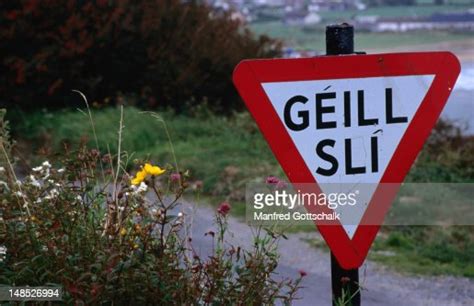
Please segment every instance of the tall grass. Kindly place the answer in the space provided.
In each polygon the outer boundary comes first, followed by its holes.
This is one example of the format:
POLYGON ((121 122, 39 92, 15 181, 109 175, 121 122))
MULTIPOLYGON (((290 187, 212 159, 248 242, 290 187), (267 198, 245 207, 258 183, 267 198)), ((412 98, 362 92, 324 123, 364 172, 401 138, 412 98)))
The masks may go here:
MULTIPOLYGON (((215 115, 204 113, 191 117, 165 112, 159 114, 166 120, 167 130, 163 128, 162 123, 149 115, 131 107, 125 110, 122 150, 135 153, 132 159, 148 157, 173 164, 175 163, 168 141, 168 133, 172 140, 176 157, 184 168, 190 169, 192 177, 204 180, 204 190, 224 194, 238 187, 242 190, 243 185, 247 179, 261 178, 271 174, 283 175, 275 159, 253 121, 246 112, 230 117, 220 117, 215 115)), ((63 110, 52 113, 47 111, 29 113, 10 113, 14 136, 25 141, 24 146, 30 148, 34 156, 38 151, 44 152, 41 147, 59 149, 67 144, 77 143, 92 133, 86 114, 76 110, 63 110)), ((117 135, 116 126, 120 119, 120 110, 115 108, 108 108, 93 112, 98 143, 103 152, 117 150, 117 135)), ((95 146, 95 140, 88 139, 91 145, 95 146)), ((28 164, 28 157, 28 153, 25 157, 28 164)), ((24 151, 19 153, 25 155, 24 151)))

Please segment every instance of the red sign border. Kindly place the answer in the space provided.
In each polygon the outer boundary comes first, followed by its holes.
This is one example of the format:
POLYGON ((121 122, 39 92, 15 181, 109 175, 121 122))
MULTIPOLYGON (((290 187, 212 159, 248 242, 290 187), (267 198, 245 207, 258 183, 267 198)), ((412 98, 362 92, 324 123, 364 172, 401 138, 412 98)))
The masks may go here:
MULTIPOLYGON (((341 79, 414 75, 435 75, 434 79, 425 97, 397 147, 381 179, 381 183, 394 183, 395 188, 377 188, 363 218, 365 219, 376 203, 381 222, 390 207, 398 189, 399 184, 403 181, 435 124, 445 105, 460 72, 460 64, 455 55, 449 52, 412 52, 363 55, 343 55, 296 59, 271 59, 245 60, 239 63, 233 74, 234 84, 267 141, 270 147, 292 184, 315 182, 315 188, 319 190, 316 182, 264 91, 260 83, 273 82, 341 79)), ((346 269, 358 268, 362 265, 381 225, 359 225, 352 239, 348 237, 342 226, 336 221, 334 225, 316 224, 321 234, 342 267, 346 269)))

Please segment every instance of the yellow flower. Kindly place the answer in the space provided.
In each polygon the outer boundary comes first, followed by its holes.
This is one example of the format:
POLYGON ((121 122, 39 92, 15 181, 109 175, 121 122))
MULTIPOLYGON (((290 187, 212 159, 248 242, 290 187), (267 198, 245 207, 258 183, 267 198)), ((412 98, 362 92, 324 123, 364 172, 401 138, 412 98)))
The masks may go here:
POLYGON ((147 173, 145 170, 140 170, 142 171, 137 172, 135 178, 132 179, 131 182, 132 185, 138 185, 146 179, 147 173))
POLYGON ((127 234, 127 230, 124 228, 123 227, 120 231, 120 235, 123 236, 125 236, 127 234))
POLYGON ((146 163, 142 169, 138 172, 136 173, 135 177, 131 180, 131 184, 134 185, 138 185, 146 179, 148 175, 157 176, 162 175, 166 170, 161 168, 158 166, 154 166, 149 163, 146 163))
POLYGON ((134 244, 133 247, 134 249, 138 249, 139 245, 138 244, 134 244))
POLYGON ((162 175, 166 170, 161 168, 158 166, 154 166, 148 163, 146 163, 144 167, 144 171, 148 174, 150 175, 157 176, 162 175))

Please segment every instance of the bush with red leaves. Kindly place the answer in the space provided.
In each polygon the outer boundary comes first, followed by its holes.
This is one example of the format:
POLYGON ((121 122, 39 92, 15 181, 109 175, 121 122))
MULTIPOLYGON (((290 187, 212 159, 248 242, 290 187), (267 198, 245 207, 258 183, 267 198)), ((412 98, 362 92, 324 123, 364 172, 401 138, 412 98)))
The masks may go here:
POLYGON ((266 37, 255 37, 237 21, 231 19, 228 14, 217 13, 210 8, 195 1, 165 0, 119 0, 115 1, 99 0, 95 1, 63 0, 0 1, 0 105, 9 107, 16 106, 23 108, 73 106, 71 89, 79 89, 98 105, 108 103, 120 103, 116 93, 135 95, 140 106, 150 108, 159 106, 170 107, 180 112, 205 101, 213 111, 230 112, 242 106, 232 85, 231 76, 234 67, 242 58, 273 57, 279 53, 279 44, 266 37))

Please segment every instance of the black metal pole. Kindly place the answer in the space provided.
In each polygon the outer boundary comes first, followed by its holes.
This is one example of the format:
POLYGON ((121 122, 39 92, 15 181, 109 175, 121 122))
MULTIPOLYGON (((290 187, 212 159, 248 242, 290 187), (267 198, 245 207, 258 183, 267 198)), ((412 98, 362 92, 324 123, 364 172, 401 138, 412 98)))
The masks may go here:
MULTIPOLYGON (((343 297, 343 290, 346 301, 351 297, 351 301, 345 305, 360 306, 361 302, 361 297, 359 287, 359 274, 358 269, 344 270, 339 264, 335 257, 331 252, 331 273, 333 306, 335 302, 343 297)), ((329 55, 354 54, 354 30, 353 26, 346 23, 326 26, 326 54, 329 55)))

